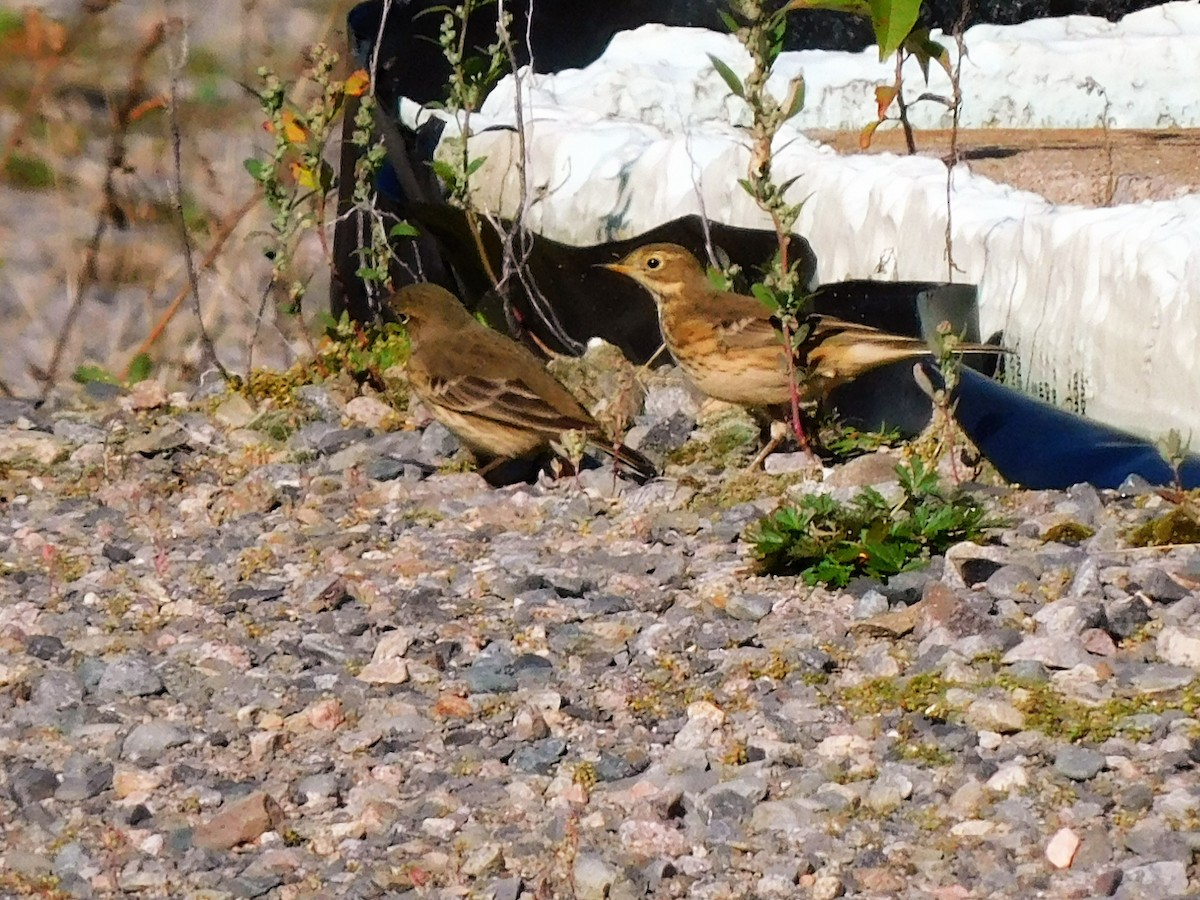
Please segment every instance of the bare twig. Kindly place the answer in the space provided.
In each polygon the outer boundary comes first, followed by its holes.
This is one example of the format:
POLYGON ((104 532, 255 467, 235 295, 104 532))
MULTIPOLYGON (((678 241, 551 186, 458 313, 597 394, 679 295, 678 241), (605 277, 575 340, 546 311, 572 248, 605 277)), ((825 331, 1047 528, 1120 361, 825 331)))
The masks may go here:
POLYGON ((947 265, 947 281, 953 282, 955 271, 963 271, 955 262, 953 256, 952 188, 954 169, 960 161, 958 142, 962 106, 961 77, 962 62, 966 52, 964 33, 969 18, 970 0, 963 0, 960 11, 960 15, 954 26, 953 31, 957 52, 955 64, 951 77, 952 93, 952 102, 949 104, 952 116, 952 124, 948 154, 944 161, 947 168, 946 191, 946 211, 945 254, 947 265))
POLYGON ((43 385, 42 398, 46 397, 53 388, 66 347, 84 301, 87 290, 96 281, 99 250, 110 221, 121 214, 116 199, 115 177, 124 166, 128 131, 145 85, 145 71, 150 57, 165 39, 165 23, 159 22, 150 31, 135 54, 124 98, 113 112, 114 129, 106 162, 106 169, 102 189, 102 203, 92 235, 85 249, 84 260, 76 288, 59 334, 50 360, 45 370, 35 373, 43 385))
MULTIPOLYGON (((199 271, 204 271, 212 266, 229 238, 237 227, 262 198, 262 192, 260 188, 252 194, 231 214, 218 226, 215 239, 200 262, 199 271)), ((190 286, 186 284, 179 288, 168 307, 145 338, 134 352, 134 358, 148 351, 161 336, 190 293, 190 286)), ((127 365, 122 377, 128 377, 129 369, 127 365)))
POLYGON ((173 162, 173 179, 171 187, 175 209, 178 219, 182 247, 187 275, 193 301, 193 307, 200 339, 202 368, 215 367, 227 382, 230 378, 230 374, 220 361, 203 319, 198 276, 194 260, 192 244, 183 207, 183 182, 181 156, 181 130, 178 112, 178 85, 180 73, 186 61, 188 51, 186 25, 182 19, 173 19, 169 24, 179 39, 178 54, 169 52, 170 86, 168 110, 173 162))

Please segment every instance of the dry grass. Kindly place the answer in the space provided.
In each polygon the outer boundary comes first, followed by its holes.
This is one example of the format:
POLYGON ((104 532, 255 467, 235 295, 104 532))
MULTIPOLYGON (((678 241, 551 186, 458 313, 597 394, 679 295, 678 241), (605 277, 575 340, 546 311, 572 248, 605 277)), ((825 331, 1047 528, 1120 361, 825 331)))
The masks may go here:
MULTIPOLYGON (((91 363, 120 376, 142 347, 150 354, 156 376, 173 385, 194 381, 201 358, 197 320, 189 295, 178 209, 182 210, 198 273, 202 314, 222 363, 236 372, 244 369, 271 268, 263 253, 268 216, 242 163, 269 145, 255 95, 257 67, 266 65, 291 80, 303 69, 305 48, 320 39, 342 48, 346 3, 269 0, 219 0, 189 22, 190 5, 91 0, 62 21, 36 11, 0 11, 0 165, 0 395, 37 396, 53 385, 64 385, 78 366, 91 363), (179 66, 177 114, 181 132, 182 180, 175 183, 168 109, 172 64, 179 66)), ((297 320, 278 312, 269 298, 253 352, 255 365, 286 366, 304 344, 297 320)), ((303 248, 300 263, 313 276, 306 314, 327 306, 327 267, 316 239, 303 248)))

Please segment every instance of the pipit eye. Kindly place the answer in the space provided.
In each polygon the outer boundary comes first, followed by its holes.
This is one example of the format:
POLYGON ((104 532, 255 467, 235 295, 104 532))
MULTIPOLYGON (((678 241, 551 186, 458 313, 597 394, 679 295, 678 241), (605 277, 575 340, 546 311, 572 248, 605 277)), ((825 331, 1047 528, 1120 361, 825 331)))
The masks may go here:
POLYGON ((650 257, 646 262, 646 269, 654 270, 660 267, 662 263, 661 259, 657 257, 650 257))

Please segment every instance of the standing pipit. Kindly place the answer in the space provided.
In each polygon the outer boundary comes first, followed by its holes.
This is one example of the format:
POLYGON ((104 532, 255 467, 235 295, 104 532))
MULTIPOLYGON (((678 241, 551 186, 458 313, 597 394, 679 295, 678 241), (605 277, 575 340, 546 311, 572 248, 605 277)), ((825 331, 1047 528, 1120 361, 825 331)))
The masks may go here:
POLYGON ((613 457, 619 466, 641 481, 657 475, 651 463, 631 449, 615 447, 604 438, 596 421, 565 387, 546 371, 541 361, 522 345, 476 321, 452 294, 435 284, 418 284, 401 288, 388 303, 406 324, 412 348, 407 368, 411 387, 432 414, 474 452, 501 459, 529 458, 548 450, 553 443, 573 445, 575 441, 563 437, 577 431, 586 435, 590 445, 613 457))
MULTIPOLYGON (((714 288, 701 265, 689 251, 675 244, 652 244, 639 248, 607 268, 631 277, 647 289, 656 301, 663 341, 687 376, 708 396, 744 406, 771 407, 787 405, 792 397, 781 330, 767 307, 755 298, 714 288)), ((926 341, 891 334, 866 326, 815 313, 801 319, 800 326, 808 330, 796 350, 797 385, 802 400, 821 401, 838 385, 849 382, 870 370, 897 360, 933 355, 926 341)), ((959 350, 997 352, 994 346, 962 343, 959 350)))

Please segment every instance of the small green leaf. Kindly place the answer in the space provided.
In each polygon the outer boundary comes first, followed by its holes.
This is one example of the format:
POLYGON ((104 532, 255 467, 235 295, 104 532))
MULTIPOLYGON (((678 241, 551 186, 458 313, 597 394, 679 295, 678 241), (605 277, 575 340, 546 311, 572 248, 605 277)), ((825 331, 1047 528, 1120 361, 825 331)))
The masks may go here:
POLYGON ((780 307, 780 303, 774 291, 762 284, 758 283, 751 286, 751 292, 753 296, 772 311, 777 311, 780 307))
POLYGON ((243 161, 243 166, 253 179, 260 181, 262 180, 267 167, 262 161, 252 158, 248 158, 243 161))
POLYGON ((440 179, 448 184, 457 184, 460 179, 458 170, 452 165, 442 160, 434 160, 430 161, 430 165, 434 172, 440 179))
POLYGON ((396 223, 389 231, 387 235, 391 238, 412 237, 417 237, 421 234, 418 229, 407 221, 396 223))
POLYGON ((731 14, 723 10, 719 10, 719 15, 727 28, 731 34, 735 34, 739 30, 739 26, 737 22, 731 14))
POLYGON ((117 378, 101 366, 86 364, 76 368, 71 377, 76 382, 82 384, 95 383, 118 384, 117 378))
POLYGON ((715 70, 723 80, 733 95, 743 99, 745 98, 744 88, 740 79, 727 64, 712 54, 708 54, 710 60, 715 70))
POLYGON ((466 168, 465 173, 468 177, 473 174, 486 162, 486 157, 479 157, 470 161, 466 168))
POLYGON ((146 380, 152 374, 153 368, 153 362, 148 353, 140 353, 135 356, 129 365, 128 384, 134 384, 146 380))
POLYGON ((869 0, 871 20, 879 50, 880 60, 885 60, 898 50, 915 26, 920 12, 921 0, 869 0))

